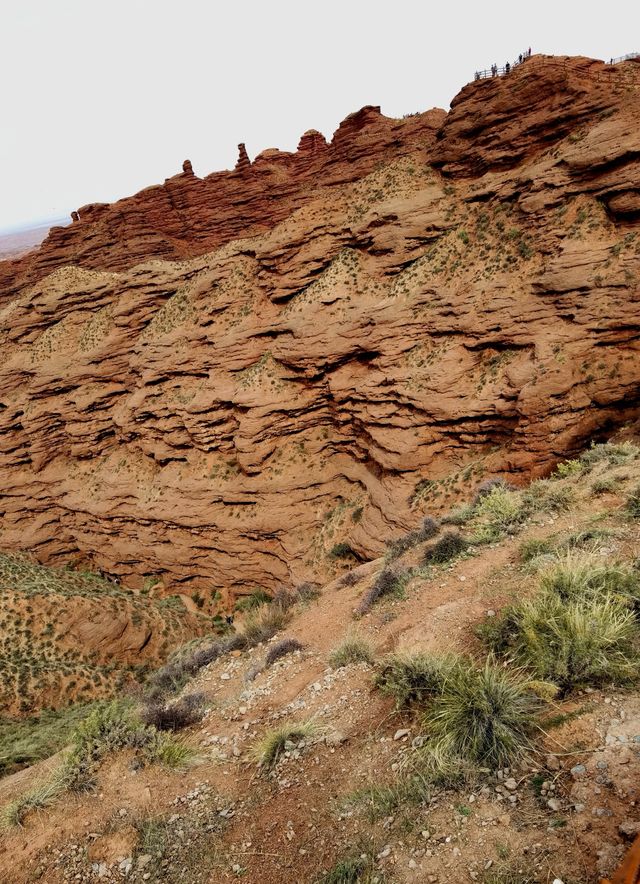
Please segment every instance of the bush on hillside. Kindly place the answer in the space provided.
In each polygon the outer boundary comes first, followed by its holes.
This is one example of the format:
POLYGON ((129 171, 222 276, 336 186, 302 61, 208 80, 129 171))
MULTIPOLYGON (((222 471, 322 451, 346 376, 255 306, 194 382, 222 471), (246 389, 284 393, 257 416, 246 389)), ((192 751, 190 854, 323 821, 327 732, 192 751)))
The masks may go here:
POLYGON ((548 538, 531 538, 522 542, 519 549, 519 555, 522 562, 527 563, 541 556, 546 556, 552 554, 554 547, 553 542, 548 538))
POLYGON ((60 765, 47 780, 13 801, 3 810, 1 821, 5 826, 19 825, 31 810, 48 806, 60 795, 67 790, 82 791, 92 787, 96 771, 106 755, 125 748, 131 748, 141 753, 147 760, 175 767, 184 765, 192 755, 191 750, 171 737, 141 722, 130 703, 114 701, 95 707, 74 732, 71 745, 60 765))
POLYGON ((466 524, 474 518, 475 514, 475 507, 471 505, 466 505, 453 510, 441 518, 442 524, 450 524, 458 526, 466 524))
POLYGON ((561 485, 550 480, 534 480, 522 493, 523 506, 527 514, 542 512, 557 512, 567 510, 575 501, 575 489, 569 485, 561 485))
POLYGON ((626 512, 634 519, 640 519, 640 486, 637 486, 627 498, 626 505, 626 512))
POLYGON ((145 692, 145 697, 148 702, 158 704, 168 695, 179 692, 192 677, 201 669, 223 656, 234 650, 239 650, 245 647, 247 643, 244 635, 234 633, 208 644, 201 645, 177 656, 148 677, 145 692))
POLYGON ((354 586, 360 581, 361 577, 356 571, 347 571, 338 581, 337 586, 338 588, 349 587, 354 586))
POLYGON ((321 595, 321 590, 319 584, 308 581, 302 583, 297 586, 294 592, 296 599, 301 602, 309 602, 318 599, 321 595))
POLYGON ((371 643, 365 638, 356 634, 351 634, 346 637, 331 653, 328 661, 330 666, 335 669, 341 668, 351 664, 363 662, 369 664, 373 662, 374 656, 373 649, 371 643))
POLYGON ((453 655, 437 656, 421 653, 388 656, 378 667, 375 683, 382 692, 394 697, 397 708, 409 704, 419 704, 426 707, 425 726, 430 737, 422 763, 430 772, 431 782, 436 781, 439 770, 444 777, 451 767, 462 759, 477 765, 505 766, 531 746, 529 737, 540 702, 521 677, 509 673, 491 660, 487 660, 483 668, 478 669, 466 658, 453 655))
POLYGON ((430 516, 425 516, 419 528, 387 543, 389 558, 392 560, 397 558, 419 543, 426 541, 437 535, 440 529, 440 525, 438 521, 430 516))
POLYGON ((446 563, 454 559, 466 550, 469 544, 459 533, 450 531, 444 533, 440 539, 426 549, 423 558, 424 564, 439 564, 446 563))
POLYGON ((500 477, 496 477, 484 481, 477 486, 471 505, 474 508, 487 496, 497 489, 503 491, 509 491, 513 490, 513 486, 504 479, 500 477))
POLYGON ((243 633, 247 647, 253 647, 270 639, 286 626, 291 617, 288 605, 283 605, 274 602, 268 606, 264 606, 247 616, 243 625, 243 633))
POLYGON ((478 765, 500 768, 510 764, 531 747, 531 734, 540 703, 522 678, 515 675, 488 659, 482 669, 476 669, 471 662, 462 662, 451 671, 440 692, 435 695, 426 713, 425 724, 430 737, 429 752, 436 759, 464 759, 478 765))
POLYGON ((250 611, 263 605, 270 603, 272 599, 271 595, 261 588, 255 588, 250 594, 239 597, 235 603, 235 611, 242 612, 250 611))
POLYGON ((272 768, 286 749, 288 744, 294 745, 306 740, 316 733, 317 727, 312 721, 300 723, 286 723, 277 728, 267 731, 263 737, 253 748, 252 753, 255 760, 265 769, 272 768))
POLYGON ((354 557, 354 552, 350 544, 346 542, 337 542, 331 549, 328 554, 329 558, 335 559, 338 558, 349 558, 354 557))
POLYGON ((632 567, 620 562, 608 561, 597 553, 569 547, 565 552, 562 552, 541 571, 540 582, 542 589, 558 595, 561 600, 577 600, 589 598, 604 599, 608 594, 633 607, 640 606, 640 576, 632 567))
POLYGON ((597 444, 592 444, 590 448, 581 455, 580 460, 581 464, 588 470, 592 469, 596 465, 603 462, 613 466, 624 464, 637 459, 640 455, 640 448, 636 445, 628 441, 617 444, 613 443, 597 444))
POLYGON ((382 660, 377 669, 374 684, 385 694, 394 698, 397 708, 413 704, 423 704, 442 690, 445 683, 455 672, 460 663, 458 658, 452 655, 436 656, 425 653, 400 653, 389 655, 382 660))
POLYGON ((594 495, 600 495, 608 493, 612 493, 616 491, 621 481, 616 477, 611 476, 601 478, 594 481, 591 486, 591 490, 594 495))
POLYGON ((633 613, 623 602, 609 594, 567 598, 551 591, 543 591, 532 599, 511 607, 494 623, 485 626, 484 637, 494 651, 505 655, 531 672, 535 678, 554 683, 564 694, 578 686, 595 686, 609 682, 626 682, 636 675, 638 660, 634 645, 637 630, 633 613))
POLYGON ((168 704, 149 704, 141 710, 141 719, 144 724, 152 726, 161 731, 176 731, 200 721, 204 713, 205 695, 199 692, 186 695, 178 700, 168 704))
POLYGON ((362 616, 370 610, 374 603, 383 597, 398 591, 402 586, 402 581, 408 572, 392 568, 384 568, 379 574, 371 586, 363 595, 355 611, 356 616, 362 616))
POLYGON ((297 639, 288 637, 279 641, 270 647, 266 655, 264 666, 268 668, 281 658, 297 651, 302 650, 303 646, 297 639))
POLYGON ((480 498, 475 508, 476 512, 476 518, 486 526, 500 532, 506 531, 518 527, 526 519, 527 511, 519 492, 509 490, 502 485, 497 485, 480 498))

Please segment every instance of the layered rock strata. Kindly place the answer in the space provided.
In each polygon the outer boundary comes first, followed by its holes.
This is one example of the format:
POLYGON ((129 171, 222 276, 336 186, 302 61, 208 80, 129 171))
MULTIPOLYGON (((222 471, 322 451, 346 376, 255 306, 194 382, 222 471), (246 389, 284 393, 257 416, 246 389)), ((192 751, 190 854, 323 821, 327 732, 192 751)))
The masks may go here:
POLYGON ((241 151, 237 169, 198 179, 187 166, 182 174, 112 206, 85 206, 71 227, 55 229, 40 249, 22 261, 0 264, 0 333, 4 358, 0 373, 0 547, 32 549, 42 561, 61 561, 80 552, 106 572, 134 584, 158 575, 166 586, 247 589, 321 576, 337 566, 330 552, 341 542, 360 560, 379 553, 385 540, 412 525, 423 511, 440 511, 491 474, 524 481, 640 414, 640 78, 632 62, 612 67, 588 59, 533 57, 506 77, 469 84, 454 100, 449 115, 439 110, 391 121, 369 107, 346 119, 329 144, 318 132, 306 132, 295 155, 266 150, 251 163, 241 151))

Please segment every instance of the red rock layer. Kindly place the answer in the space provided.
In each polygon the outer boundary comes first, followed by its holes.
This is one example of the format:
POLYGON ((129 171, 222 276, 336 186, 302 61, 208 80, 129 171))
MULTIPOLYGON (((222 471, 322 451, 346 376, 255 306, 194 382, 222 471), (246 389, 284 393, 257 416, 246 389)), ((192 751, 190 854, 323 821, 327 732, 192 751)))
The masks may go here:
POLYGON ((297 153, 266 150, 250 163, 244 144, 239 144, 239 159, 234 171, 216 172, 202 179, 195 176, 190 161, 186 160, 181 174, 113 204, 90 204, 79 209, 71 226, 53 228, 40 250, 25 261, 0 263, 0 298, 13 293, 59 267, 73 263, 86 268, 123 270, 151 256, 178 259, 203 254, 235 238, 262 233, 303 205, 310 190, 355 180, 369 173, 378 164, 431 146, 445 113, 438 109, 399 120, 383 117, 377 107, 366 107, 344 119, 329 145, 319 133, 309 132, 302 136, 297 153))
POLYGON ((173 590, 183 584, 241 589, 323 575, 336 565, 328 553, 337 542, 347 542, 361 559, 379 553, 385 539, 472 490, 481 477, 502 472, 520 480, 546 472, 556 461, 640 414, 640 213, 640 96, 632 64, 610 68, 586 59, 533 58, 503 79, 465 86, 446 119, 438 112, 390 122, 369 108, 347 119, 328 146, 317 132, 305 133, 298 154, 263 153, 248 167, 200 180, 189 172, 111 207, 79 210, 81 221, 53 235, 28 263, 6 267, 0 321, 3 362, 0 372, 0 547, 33 549, 46 562, 82 552, 102 569, 135 582, 156 574, 173 590), (204 253, 176 263, 163 259, 204 253))

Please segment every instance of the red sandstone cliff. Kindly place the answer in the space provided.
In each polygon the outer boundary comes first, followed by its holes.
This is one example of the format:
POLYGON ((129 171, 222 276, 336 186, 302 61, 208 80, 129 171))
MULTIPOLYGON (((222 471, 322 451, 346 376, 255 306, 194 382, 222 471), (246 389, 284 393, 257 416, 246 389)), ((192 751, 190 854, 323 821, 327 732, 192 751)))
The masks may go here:
POLYGON ((39 250, 20 261, 0 263, 0 333, 4 357, 0 373, 0 548, 32 548, 46 562, 82 552, 106 571, 134 580, 160 574, 166 583, 241 588, 312 576, 333 566, 326 553, 338 541, 347 541, 361 558, 377 553, 383 540, 417 519, 417 509, 439 509, 487 474, 537 475, 577 448, 640 414, 639 312, 640 235, 640 72, 632 62, 611 67, 586 59, 534 57, 506 77, 467 85, 446 115, 440 110, 392 121, 368 107, 346 119, 329 144, 315 131, 303 135, 297 154, 266 151, 250 163, 242 151, 236 170, 198 179, 186 163, 183 173, 114 205, 83 207, 73 225, 55 229, 39 250))
POLYGON ((321 133, 310 131, 302 136, 296 154, 267 149, 250 164, 244 145, 239 145, 239 159, 235 170, 214 173, 202 179, 195 176, 188 159, 180 173, 159 186, 150 187, 133 196, 111 204, 91 204, 79 209, 71 226, 54 228, 38 254, 22 261, 0 263, 0 290, 6 297, 58 267, 73 263, 89 269, 123 270, 150 256, 175 260, 206 253, 233 239, 264 233, 305 204, 310 192, 363 178, 380 163, 411 154, 422 154, 425 161, 445 112, 434 110, 396 121, 382 116, 379 108, 366 107, 345 119, 328 145, 321 133))

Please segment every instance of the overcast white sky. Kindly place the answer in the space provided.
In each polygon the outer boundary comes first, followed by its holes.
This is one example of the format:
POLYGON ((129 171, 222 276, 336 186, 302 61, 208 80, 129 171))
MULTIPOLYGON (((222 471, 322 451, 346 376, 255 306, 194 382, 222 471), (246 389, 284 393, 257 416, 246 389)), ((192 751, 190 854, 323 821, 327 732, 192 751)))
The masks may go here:
POLYGON ((606 59, 640 49, 640 3, 633 0, 510 0, 436 0, 325 0, 313 3, 295 0, 0 0, 0 230, 65 214, 90 201, 112 201, 179 172, 183 160, 190 157, 197 175, 235 166, 237 142, 245 140, 251 158, 267 146, 294 150, 303 131, 317 127, 329 138, 344 116, 366 104, 379 104, 386 115, 395 116, 436 106, 445 107, 476 69, 511 60, 529 44, 535 52, 587 55, 606 59))

